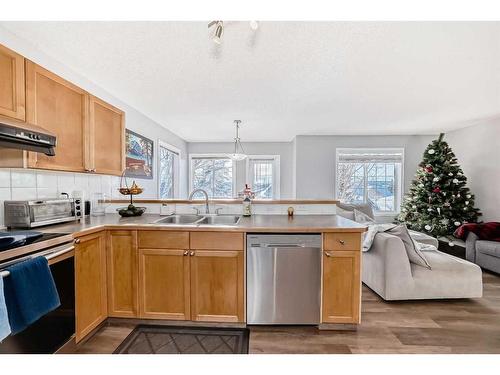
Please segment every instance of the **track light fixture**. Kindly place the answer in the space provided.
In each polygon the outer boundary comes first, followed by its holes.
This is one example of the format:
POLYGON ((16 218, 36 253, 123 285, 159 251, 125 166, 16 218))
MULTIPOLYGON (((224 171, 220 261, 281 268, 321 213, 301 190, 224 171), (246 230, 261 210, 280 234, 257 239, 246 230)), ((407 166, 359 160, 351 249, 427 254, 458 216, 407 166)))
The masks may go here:
MULTIPOLYGON (((224 25, 223 21, 217 20, 215 20, 208 23, 208 27, 209 29, 213 26, 215 26, 215 30, 213 35, 212 38, 213 42, 217 44, 221 44, 222 40, 222 37, 224 33, 224 25)), ((249 21, 249 25, 251 30, 256 31, 259 27, 259 22, 257 21, 249 21)))
POLYGON ((217 21, 215 31, 212 40, 217 44, 221 44, 221 38, 223 34, 224 30, 223 21, 217 21))

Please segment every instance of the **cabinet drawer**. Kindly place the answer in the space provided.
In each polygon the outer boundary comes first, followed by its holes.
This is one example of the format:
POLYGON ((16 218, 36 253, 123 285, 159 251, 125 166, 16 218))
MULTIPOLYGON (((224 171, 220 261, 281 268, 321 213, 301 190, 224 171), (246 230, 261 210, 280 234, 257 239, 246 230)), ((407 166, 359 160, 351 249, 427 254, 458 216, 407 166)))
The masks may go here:
POLYGON ((138 231, 138 248, 163 249, 189 249, 189 232, 152 230, 146 230, 144 231, 138 231))
POLYGON ((222 250, 244 250, 244 237, 243 233, 235 233, 213 232, 190 232, 190 248, 193 249, 222 250))
POLYGON ((324 236, 324 250, 361 250, 361 233, 325 233, 324 236))

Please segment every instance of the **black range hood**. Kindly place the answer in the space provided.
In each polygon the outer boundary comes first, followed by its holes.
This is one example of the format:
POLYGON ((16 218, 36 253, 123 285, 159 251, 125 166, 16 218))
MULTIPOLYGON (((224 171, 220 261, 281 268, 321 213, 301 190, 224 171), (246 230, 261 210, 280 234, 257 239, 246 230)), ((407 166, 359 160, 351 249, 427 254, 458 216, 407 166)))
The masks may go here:
POLYGON ((0 147, 6 148, 26 150, 41 153, 50 156, 55 156, 56 136, 52 134, 44 129, 32 124, 0 117, 0 147))

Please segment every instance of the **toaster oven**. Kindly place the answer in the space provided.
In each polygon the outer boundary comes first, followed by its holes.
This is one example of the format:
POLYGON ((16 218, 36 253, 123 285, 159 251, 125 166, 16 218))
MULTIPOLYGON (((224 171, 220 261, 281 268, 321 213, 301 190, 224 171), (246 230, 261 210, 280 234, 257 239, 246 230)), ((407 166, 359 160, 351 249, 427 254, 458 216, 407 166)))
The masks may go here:
POLYGON ((73 199, 32 200, 20 201, 4 201, 4 214, 5 226, 11 228, 33 228, 51 224, 62 223, 71 221, 75 221, 83 217, 84 207, 84 202, 78 198, 73 199))

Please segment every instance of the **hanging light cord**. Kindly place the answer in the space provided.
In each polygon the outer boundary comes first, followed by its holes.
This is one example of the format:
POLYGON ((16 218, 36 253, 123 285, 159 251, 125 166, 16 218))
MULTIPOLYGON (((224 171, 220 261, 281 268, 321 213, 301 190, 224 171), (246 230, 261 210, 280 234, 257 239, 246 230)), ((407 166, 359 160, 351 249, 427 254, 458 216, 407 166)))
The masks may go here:
POLYGON ((236 137, 234 138, 235 142, 234 149, 234 154, 238 154, 237 149, 238 145, 239 145, 242 151, 242 154, 245 154, 245 152, 240 140, 239 133, 239 128, 241 121, 242 120, 235 120, 236 128, 236 137))

